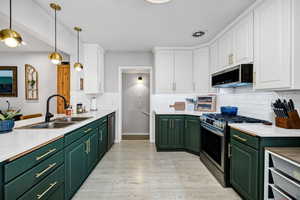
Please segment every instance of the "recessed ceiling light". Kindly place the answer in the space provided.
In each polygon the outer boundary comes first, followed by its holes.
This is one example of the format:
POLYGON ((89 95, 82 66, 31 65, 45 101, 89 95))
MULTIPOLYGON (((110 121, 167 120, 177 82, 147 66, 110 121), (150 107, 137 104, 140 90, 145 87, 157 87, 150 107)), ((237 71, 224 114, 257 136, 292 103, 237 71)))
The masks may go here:
POLYGON ((146 0, 147 2, 155 4, 161 4, 170 2, 172 0, 146 0))
POLYGON ((196 38, 197 38, 201 37, 205 35, 205 32, 203 31, 198 31, 194 33, 193 34, 192 36, 196 38))

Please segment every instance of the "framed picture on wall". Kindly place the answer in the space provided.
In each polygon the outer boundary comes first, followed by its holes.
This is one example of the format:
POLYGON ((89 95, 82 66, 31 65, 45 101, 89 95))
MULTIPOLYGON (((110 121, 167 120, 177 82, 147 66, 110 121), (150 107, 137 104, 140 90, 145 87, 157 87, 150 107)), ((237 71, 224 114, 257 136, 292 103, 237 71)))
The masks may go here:
POLYGON ((15 66, 0 66, 0 97, 17 97, 18 95, 18 90, 17 67, 15 66))

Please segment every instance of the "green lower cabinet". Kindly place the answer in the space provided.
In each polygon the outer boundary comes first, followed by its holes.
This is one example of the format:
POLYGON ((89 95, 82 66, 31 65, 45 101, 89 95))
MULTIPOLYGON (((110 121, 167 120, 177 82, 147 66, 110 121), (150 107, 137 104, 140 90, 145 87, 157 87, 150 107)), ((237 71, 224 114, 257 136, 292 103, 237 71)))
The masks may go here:
POLYGON ((156 123, 157 123, 156 140, 156 145, 159 150, 170 150, 183 149, 184 147, 184 117, 178 116, 158 116, 156 123))
POLYGON ((62 185, 46 200, 64 200, 64 196, 65 194, 64 189, 64 185, 62 185))
POLYGON ((88 135, 65 148, 65 165, 66 169, 65 180, 66 178, 65 187, 65 198, 66 200, 71 199, 71 198, 79 188, 84 181, 87 176, 88 168, 88 145, 89 137, 88 135))
POLYGON ((98 138, 99 142, 98 147, 98 159, 101 159, 103 157, 107 150, 107 124, 105 123, 101 125, 98 129, 98 138))
POLYGON ((196 153, 200 153, 200 143, 201 145, 200 138, 200 134, 201 136, 200 130, 201 132, 200 125, 200 121, 198 117, 186 117, 185 122, 184 146, 186 150, 196 153))
POLYGON ((231 162, 230 181, 232 185, 245 199, 250 200, 258 199, 257 183, 258 179, 258 164, 259 154, 258 150, 252 148, 248 146, 238 142, 232 139, 231 144, 231 162))
POLYGON ((96 165, 98 161, 98 130, 96 127, 89 135, 90 137, 88 141, 88 146, 89 144, 88 151, 88 173, 90 173, 96 165))

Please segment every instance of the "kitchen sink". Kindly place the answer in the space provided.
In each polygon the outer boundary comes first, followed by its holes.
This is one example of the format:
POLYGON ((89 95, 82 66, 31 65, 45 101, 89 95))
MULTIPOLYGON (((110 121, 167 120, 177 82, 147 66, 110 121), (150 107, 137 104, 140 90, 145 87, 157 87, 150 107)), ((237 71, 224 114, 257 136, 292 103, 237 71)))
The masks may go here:
POLYGON ((63 117, 61 118, 57 118, 53 120, 56 122, 61 122, 59 123, 64 122, 79 122, 84 121, 91 118, 92 117, 75 117, 67 118, 63 117))
POLYGON ((17 128, 18 129, 54 129, 65 128, 74 124, 76 123, 72 122, 57 122, 53 121, 48 123, 44 122, 30 125, 17 128))

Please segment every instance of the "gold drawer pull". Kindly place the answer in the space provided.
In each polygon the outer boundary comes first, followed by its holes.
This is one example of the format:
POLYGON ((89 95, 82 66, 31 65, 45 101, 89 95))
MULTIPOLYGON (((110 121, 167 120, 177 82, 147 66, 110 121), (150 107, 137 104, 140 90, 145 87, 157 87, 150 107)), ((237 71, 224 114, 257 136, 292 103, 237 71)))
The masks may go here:
POLYGON ((36 157, 37 162, 38 161, 52 153, 56 151, 58 149, 55 148, 48 151, 48 152, 43 155, 42 155, 38 157, 36 157))
POLYGON ((90 128, 86 130, 83 132, 87 133, 93 130, 91 129, 93 128, 90 128))
POLYGON ((57 182, 53 182, 55 183, 51 183, 49 187, 42 193, 37 195, 37 199, 40 199, 44 197, 42 196, 45 196, 51 189, 57 185, 57 182))
POLYGON ((234 135, 232 136, 239 140, 243 142, 247 142, 247 139, 245 139, 237 135, 234 135))
POLYGON ((52 163, 54 164, 51 164, 45 169, 41 172, 36 174, 36 178, 38 178, 54 167, 58 164, 56 163, 52 163))

